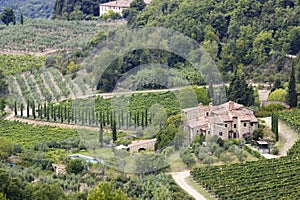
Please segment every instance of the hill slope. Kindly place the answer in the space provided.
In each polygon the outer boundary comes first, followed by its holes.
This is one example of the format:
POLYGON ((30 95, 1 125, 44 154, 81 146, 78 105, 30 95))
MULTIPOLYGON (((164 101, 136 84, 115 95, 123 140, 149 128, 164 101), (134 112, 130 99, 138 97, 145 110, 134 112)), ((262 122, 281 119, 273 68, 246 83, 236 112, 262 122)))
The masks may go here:
POLYGON ((15 1, 7 0, 0 0, 0 12, 4 11, 2 10, 8 7, 13 8, 18 18, 21 12, 25 17, 34 18, 50 18, 53 12, 54 4, 55 4, 55 0, 46 0, 48 1, 40 0, 13 0, 15 1))
POLYGON ((136 17, 131 23, 132 27, 155 26, 161 26, 179 31, 196 40, 203 45, 217 62, 221 71, 226 73, 232 71, 238 66, 244 66, 249 77, 260 81, 273 76, 275 71, 285 81, 287 76, 281 75, 284 71, 288 71, 287 67, 291 65, 291 59, 286 58, 285 54, 298 54, 300 43, 300 2, 296 0, 287 0, 283 1, 269 0, 261 0, 257 1, 249 0, 225 0, 221 1, 217 0, 203 0, 199 1, 185 0, 181 1, 177 0, 153 0, 151 4, 139 14, 136 17))

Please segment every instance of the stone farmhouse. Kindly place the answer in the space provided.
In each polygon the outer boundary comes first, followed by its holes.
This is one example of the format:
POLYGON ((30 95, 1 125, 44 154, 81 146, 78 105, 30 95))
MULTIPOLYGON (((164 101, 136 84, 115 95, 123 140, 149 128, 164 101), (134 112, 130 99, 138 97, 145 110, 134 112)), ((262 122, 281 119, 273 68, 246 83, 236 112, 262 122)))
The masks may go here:
MULTIPOLYGON (((111 10, 116 13, 119 13, 122 17, 122 11, 125 9, 130 7, 130 2, 131 4, 132 0, 115 0, 117 1, 112 1, 105 3, 99 5, 99 12, 100 16, 107 13, 110 9, 111 10)), ((153 0, 144 0, 144 1, 147 5, 153 0)))
POLYGON ((184 124, 184 130, 188 133, 187 142, 190 143, 195 136, 202 134, 208 136, 219 135, 222 139, 237 138, 242 138, 247 135, 252 134, 254 130, 258 129, 258 121, 254 114, 252 110, 240 104, 230 101, 223 104, 217 106, 213 106, 211 102, 208 106, 203 106, 202 102, 196 107, 188 108, 182 110, 184 116, 186 120, 184 124))

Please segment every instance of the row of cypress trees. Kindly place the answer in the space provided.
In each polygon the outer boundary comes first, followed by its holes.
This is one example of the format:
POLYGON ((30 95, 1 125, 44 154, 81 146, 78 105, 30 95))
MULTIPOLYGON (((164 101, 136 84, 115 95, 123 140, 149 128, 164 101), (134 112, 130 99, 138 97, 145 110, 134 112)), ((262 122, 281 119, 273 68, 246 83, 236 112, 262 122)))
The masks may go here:
POLYGON ((112 127, 114 122, 118 128, 124 127, 128 128, 133 127, 135 128, 140 127, 145 128, 152 120, 154 116, 149 114, 147 109, 133 113, 131 112, 125 112, 122 110, 118 112, 109 110, 105 111, 96 111, 92 108, 81 108, 83 109, 75 108, 71 108, 65 105, 43 104, 39 104, 37 105, 33 102, 27 101, 25 106, 22 102, 19 106, 15 101, 14 108, 14 112, 15 116, 30 118, 36 120, 43 120, 55 122, 66 123, 70 124, 71 123, 83 125, 96 126, 100 123, 104 127, 112 127))

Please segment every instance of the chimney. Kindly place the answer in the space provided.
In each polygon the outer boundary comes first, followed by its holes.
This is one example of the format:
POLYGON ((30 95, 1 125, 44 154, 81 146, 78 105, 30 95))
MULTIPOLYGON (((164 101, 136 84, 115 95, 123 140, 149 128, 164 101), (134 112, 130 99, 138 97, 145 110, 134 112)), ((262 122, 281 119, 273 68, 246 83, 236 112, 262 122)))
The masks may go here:
POLYGON ((230 101, 228 102, 229 104, 229 111, 232 111, 234 108, 234 102, 230 101))

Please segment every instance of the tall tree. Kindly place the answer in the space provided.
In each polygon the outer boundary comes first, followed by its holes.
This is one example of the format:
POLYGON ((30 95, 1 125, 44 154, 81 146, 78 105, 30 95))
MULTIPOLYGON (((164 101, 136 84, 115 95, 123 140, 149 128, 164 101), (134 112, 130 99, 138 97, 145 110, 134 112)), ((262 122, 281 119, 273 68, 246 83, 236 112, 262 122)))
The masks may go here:
POLYGON ((20 16, 20 22, 22 26, 24 24, 24 20, 22 12, 20 16))
POLYGON ((254 104, 254 91, 252 86, 248 86, 245 77, 236 71, 230 83, 227 96, 228 96, 228 99, 237 103, 242 104, 246 106, 250 106, 254 104))
POLYGON ((293 65, 292 67, 288 88, 288 104, 292 107, 297 107, 297 94, 296 90, 295 75, 295 70, 293 65))
POLYGON ((99 137, 100 147, 103 147, 103 130, 102 123, 100 120, 100 126, 99 133, 99 137))
POLYGON ((113 120, 112 125, 112 137, 114 143, 117 139, 117 135, 116 124, 115 120, 113 120))
POLYGON ((7 8, 1 13, 0 17, 1 21, 7 26, 9 25, 9 23, 13 22, 15 25, 15 15, 13 9, 9 8, 7 8))

